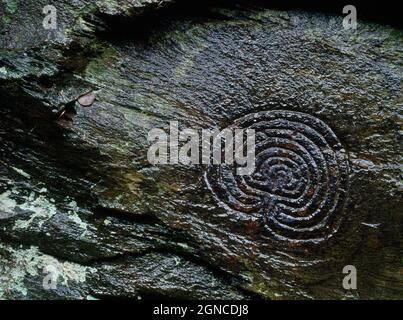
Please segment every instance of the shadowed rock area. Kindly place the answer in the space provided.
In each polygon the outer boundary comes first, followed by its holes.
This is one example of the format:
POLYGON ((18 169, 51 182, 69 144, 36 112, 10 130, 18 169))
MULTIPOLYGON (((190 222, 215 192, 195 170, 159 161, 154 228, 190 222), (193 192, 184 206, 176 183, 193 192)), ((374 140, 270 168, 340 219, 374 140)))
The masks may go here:
POLYGON ((182 298, 187 299, 398 299, 403 297, 402 222, 402 32, 397 28, 370 21, 359 21, 358 30, 343 30, 342 16, 321 12, 275 9, 262 5, 209 3, 193 10, 168 1, 58 1, 58 29, 44 31, 42 8, 48 1, 7 0, 0 3, 0 235, 0 299, 182 298), (151 165, 147 159, 149 131, 154 128, 169 130, 169 121, 178 121, 179 128, 214 129, 243 128, 256 129, 256 168, 252 176, 236 176, 234 166, 190 165, 151 165), (358 290, 343 290, 343 266, 354 265, 358 272, 358 290), (52 269, 57 271, 57 288, 45 289, 43 280, 52 269))

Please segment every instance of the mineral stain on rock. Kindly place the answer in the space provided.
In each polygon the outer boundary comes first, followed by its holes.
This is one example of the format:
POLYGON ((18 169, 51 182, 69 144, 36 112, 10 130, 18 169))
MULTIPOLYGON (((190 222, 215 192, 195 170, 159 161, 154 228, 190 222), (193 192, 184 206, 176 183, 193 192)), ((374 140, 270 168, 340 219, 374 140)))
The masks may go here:
POLYGON ((60 16, 58 32, 44 34, 39 28, 43 18, 40 9, 48 2, 21 0, 19 4, 34 12, 26 18, 8 11, 0 40, 0 271, 0 294, 2 298, 91 298, 114 297, 230 299, 252 298, 283 299, 401 298, 403 294, 401 267, 402 240, 401 137, 402 32, 396 28, 362 20, 357 30, 348 33, 342 26, 342 16, 299 10, 284 11, 246 3, 206 5, 203 10, 182 12, 179 5, 152 17, 160 1, 134 2, 125 0, 121 7, 113 1, 59 1, 67 13, 60 16), (234 167, 172 166, 152 166, 147 162, 148 132, 154 128, 166 128, 173 119, 182 127, 223 129, 230 127, 255 128, 257 132, 257 166, 254 174, 242 178, 234 175, 234 167), (46 261, 58 268, 65 275, 56 290, 44 291, 41 270, 46 261), (355 265, 359 275, 357 291, 347 292, 342 286, 344 265, 355 265), (75 104, 74 120, 67 126, 55 119, 55 114, 70 104, 75 104), (97 108, 79 108, 94 105, 95 91, 97 108), (140 25, 151 17, 154 22, 140 25))

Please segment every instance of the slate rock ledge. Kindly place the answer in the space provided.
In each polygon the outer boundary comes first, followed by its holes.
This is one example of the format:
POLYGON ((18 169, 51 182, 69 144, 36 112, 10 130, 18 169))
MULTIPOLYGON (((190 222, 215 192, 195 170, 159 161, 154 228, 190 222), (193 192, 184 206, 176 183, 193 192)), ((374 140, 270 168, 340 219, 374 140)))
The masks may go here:
POLYGON ((197 299, 360 299, 403 298, 402 247, 402 74, 402 31, 373 21, 360 21, 357 31, 343 30, 342 15, 278 8, 242 1, 209 1, 192 9, 182 1, 61 0, 57 2, 57 28, 46 30, 42 27, 44 0, 5 0, 0 3, 0 299, 192 298, 197 299), (196 165, 152 166, 147 162, 148 132, 155 127, 167 130, 170 120, 177 120, 181 128, 254 127, 257 131, 257 171, 250 177, 235 176, 233 168, 196 165), (355 265, 359 274, 357 291, 345 291, 342 286, 344 265, 355 265))

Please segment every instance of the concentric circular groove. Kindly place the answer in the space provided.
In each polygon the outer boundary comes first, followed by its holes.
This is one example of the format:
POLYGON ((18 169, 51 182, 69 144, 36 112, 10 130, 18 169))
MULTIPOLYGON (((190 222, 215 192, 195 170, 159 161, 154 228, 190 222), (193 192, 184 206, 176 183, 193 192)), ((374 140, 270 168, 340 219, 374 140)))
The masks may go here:
POLYGON ((206 174, 207 183, 220 205, 243 219, 260 217, 272 239, 294 242, 304 242, 317 243, 327 239, 336 232, 342 218, 347 195, 348 175, 348 167, 347 156, 334 132, 322 121, 310 115, 298 112, 278 110, 273 111, 253 113, 237 120, 229 129, 254 129, 256 134, 256 160, 254 173, 248 176, 241 176, 236 174, 237 165, 209 165, 206 174))

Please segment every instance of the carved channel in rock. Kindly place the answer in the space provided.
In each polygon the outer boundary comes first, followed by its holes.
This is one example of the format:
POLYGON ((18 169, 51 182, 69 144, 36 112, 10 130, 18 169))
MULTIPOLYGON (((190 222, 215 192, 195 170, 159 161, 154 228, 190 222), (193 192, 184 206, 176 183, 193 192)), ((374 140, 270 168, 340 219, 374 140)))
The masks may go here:
POLYGON ((254 129, 256 134, 256 163, 254 173, 246 176, 236 175, 237 165, 209 165, 206 174, 206 181, 219 204, 229 212, 235 212, 239 215, 258 219, 264 225, 264 229, 274 240, 303 243, 319 243, 329 238, 337 231, 343 216, 348 190, 348 177, 349 169, 346 154, 334 132, 324 122, 313 116, 301 112, 277 110, 249 114, 235 121, 230 129, 254 129))

